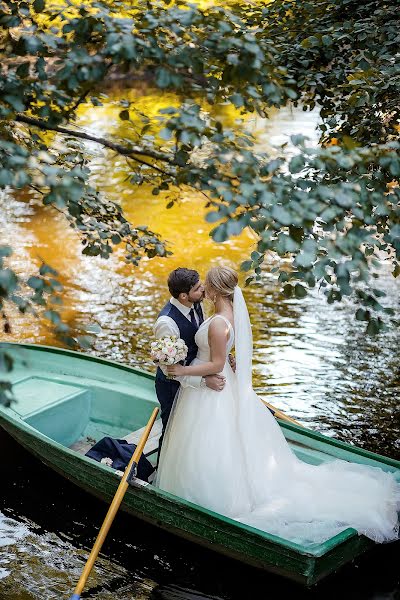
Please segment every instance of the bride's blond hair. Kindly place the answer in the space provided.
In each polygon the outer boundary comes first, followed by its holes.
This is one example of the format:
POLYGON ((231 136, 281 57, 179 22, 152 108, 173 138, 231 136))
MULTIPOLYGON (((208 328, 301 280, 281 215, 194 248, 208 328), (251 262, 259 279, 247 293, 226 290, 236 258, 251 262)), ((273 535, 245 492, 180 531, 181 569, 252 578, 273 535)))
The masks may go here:
POLYGON ((231 300, 233 300, 234 289, 238 284, 238 275, 232 268, 225 266, 218 266, 212 268, 206 273, 205 284, 211 287, 218 294, 231 300))

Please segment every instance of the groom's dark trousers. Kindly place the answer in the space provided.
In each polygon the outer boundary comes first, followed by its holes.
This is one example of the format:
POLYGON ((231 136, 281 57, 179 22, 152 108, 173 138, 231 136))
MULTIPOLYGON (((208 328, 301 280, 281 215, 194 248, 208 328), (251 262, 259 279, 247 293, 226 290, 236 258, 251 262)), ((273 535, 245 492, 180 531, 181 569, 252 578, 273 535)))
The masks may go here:
POLYGON ((162 433, 159 441, 158 458, 159 459, 162 442, 175 397, 180 387, 179 382, 167 379, 161 370, 159 369, 156 371, 161 371, 161 375, 157 373, 155 385, 157 397, 159 401, 161 410, 162 429, 162 433))
MULTIPOLYGON (((162 433, 159 443, 158 458, 159 459, 162 442, 175 397, 178 391, 180 386, 179 382, 167 378, 159 367, 157 370, 155 386, 157 397, 161 407, 162 433)), ((158 317, 165 315, 173 319, 179 328, 180 336, 185 342, 188 348, 188 352, 185 363, 190 364, 196 356, 198 349, 194 339, 198 328, 182 314, 177 307, 168 302, 159 313, 158 317)), ((197 313, 200 325, 204 320, 201 305, 197 303, 193 306, 197 313)))

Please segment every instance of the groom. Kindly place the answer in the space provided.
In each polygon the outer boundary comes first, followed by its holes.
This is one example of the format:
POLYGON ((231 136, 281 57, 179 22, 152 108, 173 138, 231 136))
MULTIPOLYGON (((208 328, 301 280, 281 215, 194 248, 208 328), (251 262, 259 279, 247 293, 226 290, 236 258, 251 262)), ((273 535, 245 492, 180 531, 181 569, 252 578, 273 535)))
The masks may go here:
MULTIPOLYGON (((154 334, 157 339, 172 335, 182 338, 185 342, 188 348, 186 364, 190 364, 196 356, 198 348, 195 342, 195 335, 204 318, 201 302, 204 297, 204 288, 201 282, 197 271, 184 268, 178 268, 171 272, 168 278, 168 287, 172 297, 166 304, 160 312, 154 327, 154 334)), ((158 456, 160 455, 161 445, 175 396, 180 386, 197 388, 206 387, 216 391, 221 391, 225 384, 225 377, 217 374, 204 377, 199 376, 179 377, 172 379, 166 378, 166 369, 158 367, 155 384, 157 397, 161 407, 162 433, 159 444, 158 456)))

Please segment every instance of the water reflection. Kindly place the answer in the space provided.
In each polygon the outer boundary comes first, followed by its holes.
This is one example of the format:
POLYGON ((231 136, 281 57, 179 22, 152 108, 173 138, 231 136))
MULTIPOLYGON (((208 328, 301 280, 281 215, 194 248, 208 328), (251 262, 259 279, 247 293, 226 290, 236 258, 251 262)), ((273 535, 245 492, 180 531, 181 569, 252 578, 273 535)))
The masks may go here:
MULTIPOLYGON (((69 597, 74 588, 87 559, 87 552, 72 545, 65 534, 44 531, 35 523, 27 519, 24 524, 0 514, 0 582, 1 598, 5 600, 24 600, 30 598, 39 598, 46 600, 58 600, 69 597)), ((149 584, 149 580, 144 579, 141 583, 133 582, 128 570, 117 563, 110 563, 109 558, 99 557, 90 577, 90 598, 113 599, 115 586, 122 592, 125 588, 127 600, 136 600, 149 597, 149 593, 156 583, 149 584)))
MULTIPOLYGON (((253 293, 254 300, 258 303, 257 314, 264 314, 264 318, 257 320, 256 326, 263 323, 256 335, 255 369, 256 379, 260 392, 267 395, 270 402, 274 402, 278 395, 282 409, 295 412, 298 418, 312 427, 355 444, 394 456, 399 455, 400 416, 398 402, 399 380, 398 332, 394 327, 379 338, 365 337, 363 329, 353 318, 355 308, 351 301, 337 306, 327 304, 322 294, 315 291, 304 301, 284 300, 279 294, 270 279, 266 278, 263 288, 253 293)), ((381 275, 390 300, 388 304, 399 314, 398 295, 399 285, 392 277, 389 269, 383 266, 381 275)))

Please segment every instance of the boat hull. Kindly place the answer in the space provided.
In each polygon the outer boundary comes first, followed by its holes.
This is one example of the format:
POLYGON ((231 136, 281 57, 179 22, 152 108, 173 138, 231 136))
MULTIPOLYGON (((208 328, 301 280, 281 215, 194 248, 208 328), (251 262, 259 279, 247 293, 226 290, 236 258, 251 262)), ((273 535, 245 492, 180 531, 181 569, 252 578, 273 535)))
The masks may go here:
MULTIPOLYGON (((197 507, 181 503, 171 496, 147 485, 139 484, 127 490, 121 508, 125 512, 190 541, 252 566, 272 572, 308 586, 312 585, 362 553, 373 544, 366 538, 357 535, 342 543, 331 552, 320 557, 303 554, 264 540, 256 533, 249 532, 244 537, 242 529, 228 519, 215 517, 197 507)), ((87 492, 110 504, 119 483, 119 478, 98 466, 95 462, 75 457, 36 438, 11 423, 2 421, 1 425, 18 443, 52 469, 87 492)))
MULTIPOLYGON (((137 480, 136 484, 127 490, 121 508, 125 512, 188 540, 250 565, 275 573, 305 585, 310 586, 332 573, 375 544, 350 528, 324 543, 311 548, 307 548, 257 530, 202 508, 137 480)), ((52 469, 84 490, 110 504, 120 480, 112 469, 75 452, 36 430, 22 419, 16 417, 11 410, 0 407, 0 424, 18 443, 52 469)), ((289 425, 286 434, 305 445, 307 435, 318 453, 324 444, 339 455, 351 454, 352 448, 343 443, 326 439, 319 434, 302 432, 301 428, 289 425)), ((366 455, 364 462, 373 459, 375 464, 381 461, 390 464, 391 469, 400 467, 396 461, 354 449, 356 453, 366 455)), ((90 357, 76 355, 75 360, 97 360, 90 357)), ((106 361, 98 361, 107 364, 118 370, 119 366, 106 361)), ((70 355, 70 352, 57 350, 58 354, 70 355)), ((132 368, 132 376, 137 377, 137 371, 132 368)), ((129 368, 121 366, 125 374, 129 368)))

